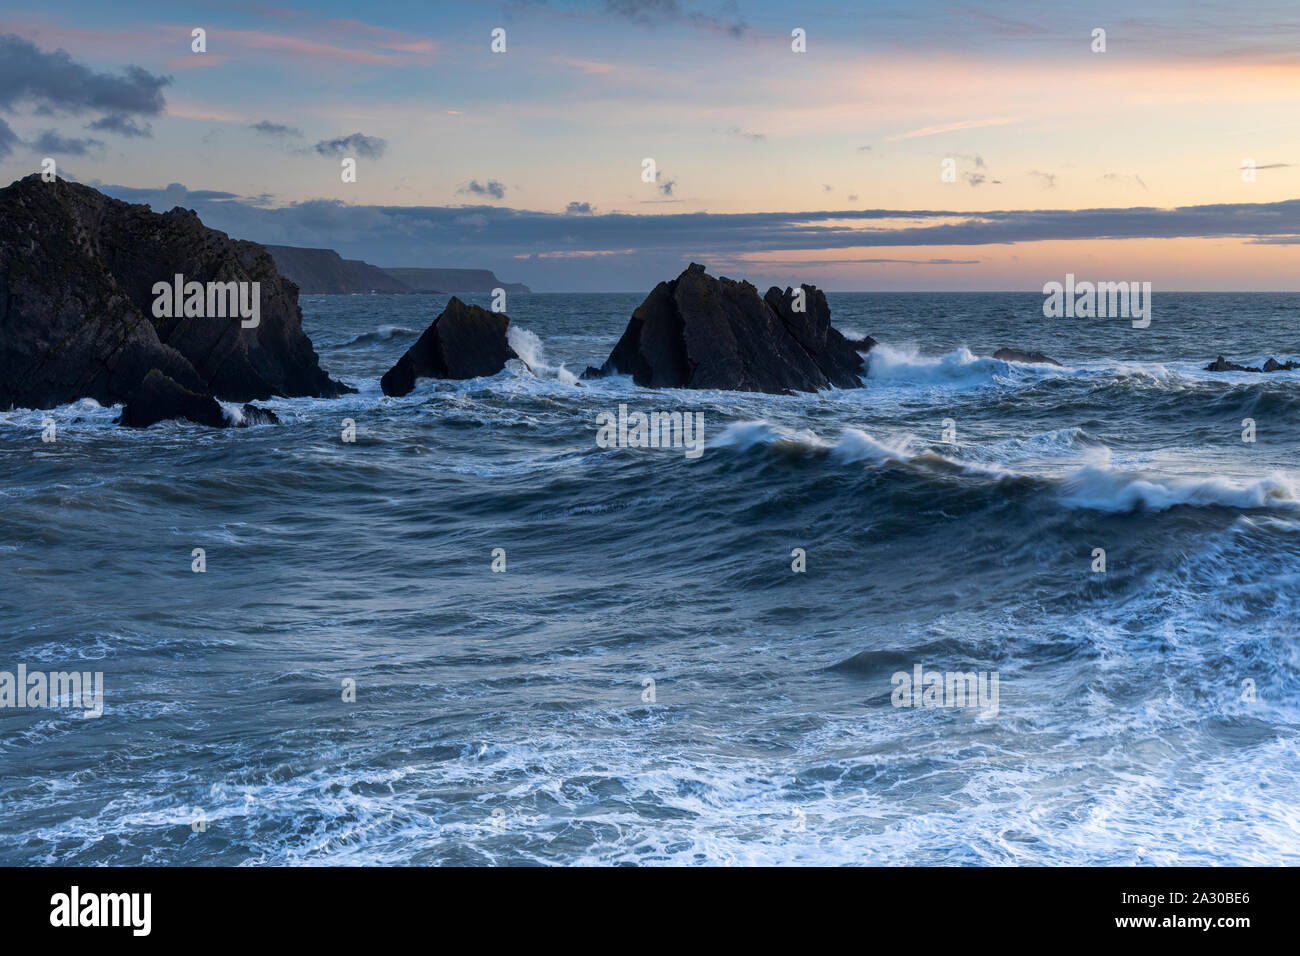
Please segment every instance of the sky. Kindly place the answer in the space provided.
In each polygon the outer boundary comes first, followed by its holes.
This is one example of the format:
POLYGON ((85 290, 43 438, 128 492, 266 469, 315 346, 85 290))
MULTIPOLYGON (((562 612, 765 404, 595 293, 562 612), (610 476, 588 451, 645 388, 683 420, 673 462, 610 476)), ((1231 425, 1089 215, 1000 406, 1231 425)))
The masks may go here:
POLYGON ((1153 282, 1154 289, 1300 291, 1300 2, 1265 0, 1247 6, 1168 0, 1073 2, 760 2, 756 0, 520 0, 512 2, 317 2, 304 6, 53 0, 0 9, 0 180, 10 183, 54 158, 60 174, 161 211, 181 204, 238 239, 327 248, 383 266, 476 267, 542 291, 643 291, 697 260, 714 272, 767 285, 813 283, 829 290, 1035 290, 1072 272, 1080 279, 1153 282), (344 182, 344 160, 355 160, 355 182, 344 182), (205 52, 193 50, 195 29, 204 30, 205 52))

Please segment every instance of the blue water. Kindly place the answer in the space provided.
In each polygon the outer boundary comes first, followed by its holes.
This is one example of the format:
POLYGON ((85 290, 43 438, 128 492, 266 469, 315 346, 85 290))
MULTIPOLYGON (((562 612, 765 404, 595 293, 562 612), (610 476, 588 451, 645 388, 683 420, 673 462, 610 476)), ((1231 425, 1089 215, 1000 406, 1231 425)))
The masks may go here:
POLYGON ((511 295, 514 343, 532 365, 471 382, 423 382, 406 398, 384 398, 377 381, 443 307, 441 296, 305 296, 304 321, 328 372, 361 390, 338 400, 270 400, 283 424, 222 431, 169 422, 140 433, 111 424, 118 410, 85 402, 51 411, 0 411, 0 669, 103 671, 104 716, 65 709, 0 709, 0 864, 873 863, 1300 863, 1300 371, 1267 376, 1200 371, 1217 354, 1249 364, 1300 357, 1300 301, 1293 295, 1156 295, 1150 329, 1110 319, 1044 319, 1041 295, 829 295, 836 326, 876 337, 865 389, 792 396, 640 389, 623 377, 575 385, 572 373, 604 359, 643 295, 511 295), (629 410, 702 412, 707 448, 697 460, 671 449, 598 448, 596 415, 629 410), (893 707, 890 675, 924 669, 998 673, 999 709, 893 707), (1046 351, 1065 367, 1011 365, 985 357, 1001 346, 1046 351), (57 420, 57 442, 40 441, 43 417, 57 420), (191 572, 192 549, 206 549, 206 572, 191 572), (1106 549, 1107 572, 1093 573, 1093 549, 1106 549), (1242 442, 1244 418, 1256 420, 1257 442, 1242 442), (806 550, 806 572, 792 571, 794 548, 806 550))

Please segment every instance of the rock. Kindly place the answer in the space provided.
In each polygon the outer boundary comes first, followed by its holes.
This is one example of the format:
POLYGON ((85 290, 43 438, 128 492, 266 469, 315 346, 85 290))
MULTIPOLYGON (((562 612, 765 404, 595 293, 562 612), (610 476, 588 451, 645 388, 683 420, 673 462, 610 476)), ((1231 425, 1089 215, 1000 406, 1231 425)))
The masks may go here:
POLYGON ((1229 371, 1244 372, 1261 372, 1261 369, 1257 367, 1249 367, 1226 361, 1223 355, 1219 355, 1216 360, 1205 367, 1206 371, 1223 372, 1229 371))
POLYGON ((322 371, 310 341, 302 329, 297 286, 280 276, 265 248, 205 227, 194 212, 176 208, 165 214, 110 198, 89 187, 60 180, 46 183, 35 173, 0 190, 0 407, 45 408, 90 397, 105 405, 131 400, 152 370, 195 394, 241 402, 278 396, 332 397, 352 390, 322 371), (260 322, 256 328, 242 328, 240 318, 153 318, 154 283, 172 281, 179 272, 186 282, 259 282, 260 322))
POLYGON ((1061 363, 1039 352, 1026 352, 1002 347, 993 354, 993 358, 997 360, 1027 364, 1048 364, 1059 367, 1063 367, 1061 363))
POLYGON ((1263 372, 1289 371, 1300 368, 1300 363, 1289 360, 1284 363, 1278 363, 1275 359, 1270 357, 1265 363, 1263 367, 1263 372))
POLYGON ((709 276, 702 265, 692 264, 674 280, 659 283, 632 315, 627 328, 602 367, 584 372, 584 379, 613 373, 630 374, 638 385, 782 393, 821 390, 832 386, 861 387, 857 374, 864 362, 844 336, 830 326, 829 310, 823 293, 811 286, 803 286, 805 312, 794 311, 795 292, 771 288, 764 298, 751 283, 709 276))
POLYGON ((419 378, 463 379, 494 375, 503 370, 507 361, 520 358, 509 345, 507 337, 509 318, 503 313, 494 313, 477 306, 467 305, 453 295, 443 311, 393 367, 381 378, 381 388, 386 395, 401 396, 409 393, 419 378))
POLYGON ((849 345, 856 351, 863 353, 867 353, 879 343, 869 336, 859 339, 853 339, 845 338, 849 345))
POLYGON ((279 424, 280 420, 274 412, 266 408, 251 404, 244 404, 241 410, 242 420, 239 427, 267 424, 279 424))
POLYGON ((155 368, 150 371, 125 405, 120 420, 121 424, 131 427, 146 428, 160 421, 181 418, 212 427, 226 427, 228 423, 220 405, 211 395, 190 390, 155 368))

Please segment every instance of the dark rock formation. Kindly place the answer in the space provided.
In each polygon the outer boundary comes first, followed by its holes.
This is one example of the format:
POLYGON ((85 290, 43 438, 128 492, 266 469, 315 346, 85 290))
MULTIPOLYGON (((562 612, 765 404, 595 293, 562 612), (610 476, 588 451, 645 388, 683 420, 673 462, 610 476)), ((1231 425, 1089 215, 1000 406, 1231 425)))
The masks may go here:
POLYGON ((125 405, 120 420, 123 425, 140 428, 146 428, 160 421, 181 418, 212 427, 226 427, 227 422, 220 404, 209 394, 196 392, 181 385, 155 368, 148 373, 139 387, 125 405))
POLYGON ((1216 360, 1205 367, 1206 371, 1221 372, 1238 372, 1267 373, 1300 369, 1300 362, 1289 360, 1281 364, 1271 357, 1264 363, 1263 367, 1245 366, 1228 361, 1220 354, 1216 360))
POLYGON ((1243 366, 1235 363, 1229 362, 1220 354, 1216 360, 1205 367, 1205 370, 1217 372, 1235 371, 1242 372, 1261 372, 1261 368, 1243 366))
POLYGON ((846 338, 847 343, 856 351, 864 353, 870 352, 878 343, 874 338, 867 336, 861 339, 852 339, 846 338))
POLYGON ((344 260, 335 250, 272 245, 264 246, 272 256, 279 272, 296 283, 303 294, 345 294, 375 292, 408 293, 413 291, 409 286, 375 266, 360 260, 344 260))
POLYGON ((993 354, 993 358, 1003 361, 1031 364, 1048 364, 1059 367, 1063 367, 1061 363, 1039 352, 1027 352, 1006 348, 1000 348, 993 354))
POLYGON ((638 385, 783 393, 839 387, 860 387, 861 357, 845 337, 830 326, 829 310, 823 293, 812 286, 803 286, 804 311, 794 311, 796 292, 773 288, 761 299, 752 283, 708 276, 702 265, 691 264, 677 279, 660 283, 635 311, 625 331, 601 369, 587 368, 584 379, 613 373, 630 374, 638 385))
POLYGON ((530 291, 526 285, 519 283, 506 283, 499 280, 491 270, 479 269, 457 269, 392 267, 382 269, 385 273, 400 281, 415 292, 474 293, 489 293, 500 287, 508 293, 526 293, 530 291))
POLYGON ((243 419, 241 426, 245 427, 254 425, 269 424, 279 424, 280 420, 274 412, 266 408, 251 404, 244 404, 241 411, 243 419))
POLYGON ((381 378, 381 387, 386 395, 397 396, 409 394, 418 378, 464 379, 497 374, 504 368, 507 361, 518 357, 508 344, 507 333, 510 318, 503 313, 494 313, 477 306, 467 305, 453 296, 444 310, 393 367, 381 378))
MULTIPOLYGON (((235 240, 202 225, 195 213, 178 208, 164 214, 109 198, 87 186, 31 175, 0 191, 0 407, 45 408, 89 397, 105 405, 134 399, 153 369, 180 389, 208 399, 201 407, 186 397, 181 404, 195 420, 210 422, 215 398, 242 402, 277 395, 331 397, 352 390, 321 371, 312 344, 302 330, 297 286, 279 275, 269 254, 258 244, 235 240), (260 282, 260 321, 256 328, 242 328, 240 318, 154 318, 154 283, 171 282, 178 273, 188 282, 260 282)), ((166 383, 154 380, 139 398, 129 420, 138 423, 180 397, 166 383)))

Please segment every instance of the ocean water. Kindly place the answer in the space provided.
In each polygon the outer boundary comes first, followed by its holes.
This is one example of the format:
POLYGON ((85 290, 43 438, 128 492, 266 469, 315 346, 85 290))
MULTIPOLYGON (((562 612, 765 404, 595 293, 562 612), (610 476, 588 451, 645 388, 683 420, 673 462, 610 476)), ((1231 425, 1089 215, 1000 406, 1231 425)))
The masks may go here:
POLYGON ((0 411, 0 670, 103 672, 103 716, 67 709, 0 708, 0 864, 1294 864, 1300 861, 1300 371, 1266 376, 1201 372, 1218 353, 1245 363, 1300 357, 1300 299, 1293 295, 1156 295, 1150 329, 1119 319, 1044 319, 1039 294, 830 294, 835 325, 877 338, 865 389, 792 396, 640 389, 624 377, 575 385, 574 373, 605 358, 643 295, 512 295, 512 340, 531 365, 472 382, 423 382, 406 398, 384 398, 377 381, 443 307, 445 296, 305 296, 304 321, 327 370, 361 390, 339 400, 270 400, 283 424, 219 431, 171 422, 140 432, 112 425, 118 411, 85 402, 48 412, 0 411), (705 451, 599 447, 596 416, 627 409, 702 413, 705 451), (996 673, 1000 694, 992 707, 894 707, 894 673, 996 673), (987 358, 999 346, 1044 350, 1065 367, 1021 366, 987 358), (56 419, 57 442, 40 441, 44 417, 56 419), (192 572, 192 549, 206 550, 206 571, 192 572), (342 442, 343 419, 355 421, 356 442, 342 442))

